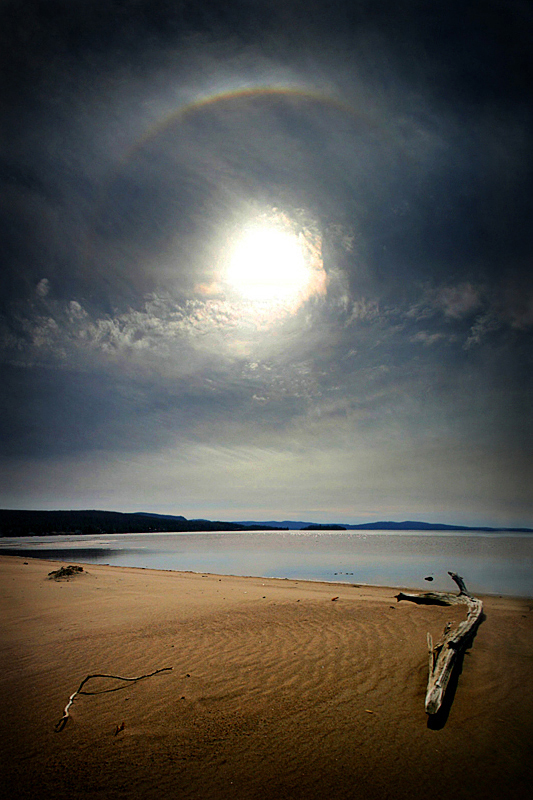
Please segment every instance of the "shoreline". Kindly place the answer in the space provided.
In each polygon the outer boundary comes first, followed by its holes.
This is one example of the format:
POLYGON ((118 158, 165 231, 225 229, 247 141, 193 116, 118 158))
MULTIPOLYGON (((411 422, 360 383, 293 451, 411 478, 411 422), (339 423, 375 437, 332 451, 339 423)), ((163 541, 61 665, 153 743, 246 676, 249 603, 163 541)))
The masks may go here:
MULTIPOLYGON (((39 556, 19 555, 15 553, 4 552, 0 550, 0 560, 3 558, 28 560, 64 565, 73 564, 88 568, 106 567, 111 569, 124 570, 140 570, 144 572, 199 575, 207 575, 218 578, 262 580, 316 584, 328 586, 349 587, 364 589, 381 589, 389 591, 397 591, 420 592, 433 590, 431 583, 424 587, 401 584, 396 585, 356 583, 339 581, 315 580, 304 578, 291 578, 256 575, 239 575, 231 573, 222 573, 188 570, 162 569, 150 567, 116 565, 105 562, 96 563, 76 560, 77 559, 51 558, 39 556)), ((476 596, 482 600, 489 599, 508 599, 526 602, 533 601, 533 595, 523 595, 483 592, 477 592, 476 596)), ((443 591, 456 592, 456 587, 451 579, 449 589, 435 591, 443 591)), ((466 581, 468 589, 468 578, 464 576, 466 581)))
POLYGON ((83 572, 68 580, 51 580, 47 573, 75 562, 0 556, 0 690, 3 702, 0 730, 6 755, 2 778, 13 798, 86 798, 88 794, 106 800, 152 800, 163 795, 193 800, 260 800, 377 799, 427 800, 428 782, 436 800, 454 797, 476 800, 529 797, 531 782, 530 740, 533 733, 533 691, 530 686, 533 651, 533 602, 518 598, 483 596, 486 616, 464 661, 451 707, 439 727, 431 727, 424 711, 427 662, 426 632, 438 637, 446 623, 465 610, 396 602, 397 588, 272 578, 234 576, 81 563, 83 572), (111 679, 95 679, 87 688, 92 694, 75 697, 64 731, 53 731, 69 697, 88 674, 99 673, 134 677, 168 667, 173 670, 124 686, 111 679))

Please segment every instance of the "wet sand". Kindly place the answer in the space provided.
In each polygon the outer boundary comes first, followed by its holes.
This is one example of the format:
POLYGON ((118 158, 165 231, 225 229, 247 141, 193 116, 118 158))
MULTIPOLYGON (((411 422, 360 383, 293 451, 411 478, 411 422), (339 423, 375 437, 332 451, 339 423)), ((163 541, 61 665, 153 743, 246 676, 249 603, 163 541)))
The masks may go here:
POLYGON ((430 724, 424 710, 427 664, 426 631, 438 638, 446 622, 464 617, 465 609, 396 603, 397 589, 83 565, 83 573, 63 582, 47 578, 62 563, 0 556, 0 668, 2 780, 11 798, 173 798, 258 800, 352 798, 403 800, 435 798, 530 798, 533 727, 533 600, 483 597, 486 617, 465 657, 449 712, 430 724), (89 673, 139 676, 168 666, 173 669, 132 684, 96 678, 84 688, 96 694, 77 696, 63 732, 54 732, 69 696, 89 673))

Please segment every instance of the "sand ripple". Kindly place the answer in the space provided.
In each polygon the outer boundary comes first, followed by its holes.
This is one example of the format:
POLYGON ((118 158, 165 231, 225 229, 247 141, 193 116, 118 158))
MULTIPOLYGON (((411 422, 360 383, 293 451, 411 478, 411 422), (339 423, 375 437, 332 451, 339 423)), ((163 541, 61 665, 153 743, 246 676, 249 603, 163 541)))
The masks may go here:
POLYGON ((487 617, 466 660, 447 724, 439 730, 428 729, 423 703, 427 676, 426 630, 437 636, 450 616, 464 611, 396 604, 393 590, 333 585, 91 567, 85 580, 57 583, 44 580, 49 564, 5 558, 0 559, 3 601, 0 687, 3 699, 2 734, 8 756, 6 777, 14 797, 190 798, 199 799, 363 798, 427 800, 429 779, 432 798, 527 798, 529 793, 533 699, 529 681, 533 652, 533 613, 524 601, 485 600, 487 617), (174 669, 133 685, 100 680, 90 690, 118 690, 76 698, 68 725, 60 735, 53 731, 68 697, 87 673, 141 674, 168 665, 174 669))

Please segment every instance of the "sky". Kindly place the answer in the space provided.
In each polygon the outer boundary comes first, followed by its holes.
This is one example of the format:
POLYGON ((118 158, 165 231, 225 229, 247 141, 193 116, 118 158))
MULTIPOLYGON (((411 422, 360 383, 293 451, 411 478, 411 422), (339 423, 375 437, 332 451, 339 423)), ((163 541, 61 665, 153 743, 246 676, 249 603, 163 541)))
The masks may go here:
POLYGON ((319 0, 229 0, 224 3, 176 0, 4 0, 0 4, 0 229, 2 262, 0 303, 1 401, 0 508, 138 510, 224 520, 296 519, 349 523, 412 519, 472 525, 533 526, 532 423, 533 238, 532 113, 529 90, 533 58, 533 8, 522 0, 323 2, 319 0))

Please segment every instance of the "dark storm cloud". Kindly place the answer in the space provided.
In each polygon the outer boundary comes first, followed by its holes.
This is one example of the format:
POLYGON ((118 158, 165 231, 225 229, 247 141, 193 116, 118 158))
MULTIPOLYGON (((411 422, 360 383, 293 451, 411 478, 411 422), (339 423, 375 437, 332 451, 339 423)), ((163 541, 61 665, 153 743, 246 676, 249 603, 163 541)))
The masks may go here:
MULTIPOLYGON (((67 459, 97 458, 97 452, 152 455, 167 446, 183 447, 208 475, 213 454, 236 452, 232 465, 256 458, 258 474, 265 476, 275 463, 286 479, 305 452, 323 466, 322 480, 337 507, 346 506, 352 469, 369 497, 392 489, 395 471, 407 453, 418 452, 420 483, 430 497, 429 475, 440 476, 443 495, 459 496, 452 468, 454 453, 478 475, 484 498, 503 463, 509 484, 523 482, 530 431, 530 338, 533 325, 531 108, 528 99, 533 19, 528 3, 363 2, 333 5, 317 2, 95 2, 4 2, 1 7, 0 99, 4 129, 0 159, 0 230, 2 249, 0 344, 4 366, 2 415, 4 451, 24 476, 24 459, 67 459), (220 283, 220 255, 240 224, 276 206, 321 250, 326 286, 290 313, 269 317, 230 296, 220 283), (301 93, 236 95, 212 104, 189 106, 202 98, 266 86, 289 87, 301 93), (376 485, 364 476, 364 463, 374 464, 376 485)), ((310 486, 304 482, 296 493, 301 499, 310 486)))

